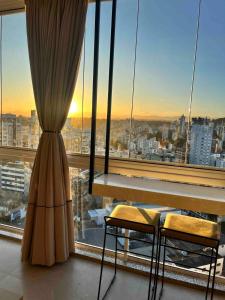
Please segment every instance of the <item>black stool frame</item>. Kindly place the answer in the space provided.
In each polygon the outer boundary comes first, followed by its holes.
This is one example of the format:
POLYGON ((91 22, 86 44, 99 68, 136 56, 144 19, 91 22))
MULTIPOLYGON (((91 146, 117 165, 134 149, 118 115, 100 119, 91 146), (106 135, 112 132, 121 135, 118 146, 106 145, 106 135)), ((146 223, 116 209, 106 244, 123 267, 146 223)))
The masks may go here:
MULTIPOLYGON (((105 299, 107 294, 115 280, 117 271, 117 258, 118 250, 125 253, 129 253, 137 255, 138 253, 122 249, 118 249, 118 237, 130 240, 134 240, 139 241, 152 245, 151 255, 140 254, 141 256, 152 259, 151 260, 149 276, 148 299, 150 299, 152 280, 152 275, 154 255, 154 251, 156 242, 156 237, 157 233, 156 228, 159 228, 159 223, 155 226, 156 225, 144 224, 137 222, 129 221, 122 219, 121 219, 108 216, 104 217, 105 223, 105 230, 104 235, 103 248, 101 264, 101 269, 100 273, 98 293, 97 300, 100 300, 102 277, 104 262, 105 253, 106 239, 107 235, 115 236, 115 251, 114 270, 114 274, 112 279, 109 285, 101 299, 105 299), (148 234, 153 236, 153 240, 152 242, 141 239, 128 237, 118 234, 118 228, 132 230, 143 233, 148 234), (137 231, 129 227, 129 224, 133 224, 140 225, 146 227, 147 231, 141 230, 137 231), (124 226, 110 224, 110 220, 121 221, 124 226), (112 233, 107 231, 108 227, 113 227, 116 229, 116 233, 112 233), (149 227, 151 227, 151 231, 148 232, 149 227), (127 227, 126 225, 127 222, 127 227)), ((155 272, 157 268, 156 266, 158 254, 156 252, 155 263, 155 272)), ((154 295, 154 286, 153 291, 152 298, 154 295)), ((157 282, 154 280, 154 284, 157 282)), ((157 249, 159 247, 156 247, 156 251, 157 249)), ((156 278, 156 274, 154 277, 156 278)))
MULTIPOLYGON (((213 270, 212 282, 211 289, 211 300, 213 299, 214 288, 216 271, 217 261, 218 255, 219 241, 218 239, 210 238, 188 233, 175 230, 161 227, 159 229, 157 256, 157 261, 156 280, 154 292, 154 299, 156 299, 157 289, 157 285, 159 274, 159 266, 161 250, 163 246, 163 251, 162 274, 162 279, 161 288, 159 296, 159 299, 161 299, 163 292, 164 280, 165 266, 165 262, 172 262, 167 260, 166 259, 166 248, 169 248, 177 250, 184 251, 201 256, 210 258, 210 265, 208 273, 208 276, 205 299, 207 300, 210 288, 210 282, 212 270, 213 270), (185 249, 184 248, 174 247, 167 244, 167 239, 171 239, 184 241, 190 243, 205 246, 211 249, 211 255, 203 254, 185 249), (215 247, 210 246, 206 244, 199 242, 195 242, 176 237, 168 236, 164 233, 165 229, 168 232, 182 234, 186 236, 203 238, 207 241, 215 243, 215 247)), ((180 266, 189 267, 187 264, 179 263, 180 266)), ((202 269, 198 267, 194 268, 202 271, 202 269)))

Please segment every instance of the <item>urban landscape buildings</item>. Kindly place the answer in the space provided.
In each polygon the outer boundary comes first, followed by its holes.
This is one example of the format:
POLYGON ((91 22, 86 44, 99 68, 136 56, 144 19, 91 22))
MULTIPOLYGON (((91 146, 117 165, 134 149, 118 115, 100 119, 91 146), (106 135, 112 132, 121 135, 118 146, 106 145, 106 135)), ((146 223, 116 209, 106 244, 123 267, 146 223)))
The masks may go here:
MULTIPOLYGON (((187 118, 183 115, 171 121, 157 120, 133 120, 133 127, 130 128, 130 119, 112 119, 110 153, 111 157, 115 157, 148 160, 161 161, 171 163, 185 163, 210 167, 225 168, 225 124, 223 119, 211 120, 207 118, 193 118, 191 124, 188 124, 187 118), (186 153, 188 154, 185 162, 186 153)), ((71 185, 71 191, 74 207, 74 218, 77 240, 86 243, 100 246, 102 242, 104 220, 104 216, 110 213, 117 204, 123 202, 122 200, 91 196, 88 192, 88 183, 89 171, 70 167, 71 185)), ((1 222, 23 227, 26 214, 26 207, 28 198, 29 186, 32 164, 21 161, 2 161, 0 167, 0 216, 1 222)), ((29 117, 19 116, 12 114, 3 114, 1 124, 2 128, 1 141, 2 145, 8 147, 17 147, 29 149, 37 149, 41 132, 36 111, 32 110, 29 117)), ((90 128, 90 119, 81 120, 73 118, 68 118, 62 132, 67 152, 89 154, 91 133, 90 128)), ((105 119, 97 119, 96 155, 104 155, 105 147, 105 119)), ((206 218, 213 218, 211 216, 164 207, 153 207, 150 208, 159 209, 164 217, 169 210, 179 214, 188 214, 206 218)), ((144 253, 147 249, 143 245, 132 244, 133 249, 144 253)), ((176 263, 189 259, 184 254, 176 253, 176 263)), ((205 266, 205 262, 190 258, 191 265, 205 266)), ((220 260, 223 259, 223 243, 220 249, 220 260)), ((134 203, 134 205, 146 207, 146 204, 134 203)), ((167 258, 174 262, 174 255, 167 258)), ((224 273, 224 268, 220 268, 220 274, 224 273)), ((199 248, 200 253, 205 249, 199 248)))
MULTIPOLYGON (((172 162, 179 163, 188 163, 196 165, 210 166, 221 168, 225 168, 225 124, 223 119, 218 119, 212 120, 205 118, 193 118, 189 130, 189 137, 187 134, 188 123, 184 115, 172 121, 133 120, 133 127, 130 128, 130 119, 112 119, 110 155, 114 157, 129 158, 172 162), (188 150, 187 161, 185 161, 185 154, 188 150)), ((37 149, 41 132, 36 111, 32 109, 30 117, 21 116, 17 116, 13 114, 3 114, 1 123, 2 129, 0 138, 2 146, 37 149)), ((82 123, 79 119, 73 118, 68 118, 62 132, 66 149, 68 153, 80 153, 89 154, 91 133, 90 130, 90 119, 86 118, 82 123)), ((99 155, 104 155, 105 143, 105 120, 100 118, 97 122, 97 130, 96 153, 99 155)))

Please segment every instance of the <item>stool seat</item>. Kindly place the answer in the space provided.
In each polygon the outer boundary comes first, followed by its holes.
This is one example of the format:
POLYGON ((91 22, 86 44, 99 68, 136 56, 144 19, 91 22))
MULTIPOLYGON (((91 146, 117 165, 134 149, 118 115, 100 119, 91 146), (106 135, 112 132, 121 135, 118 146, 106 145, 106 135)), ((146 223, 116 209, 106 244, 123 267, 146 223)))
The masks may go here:
POLYGON ((203 219, 187 216, 168 213, 170 214, 167 214, 163 228, 162 234, 174 238, 192 242, 197 243, 203 244, 207 246, 214 246, 214 244, 218 242, 213 239, 218 240, 219 236, 219 226, 217 223, 203 219))
POLYGON ((158 223, 160 217, 160 213, 158 211, 147 209, 140 208, 126 205, 117 205, 116 207, 111 214, 107 219, 107 224, 112 226, 116 226, 128 229, 138 231, 151 232, 155 229, 154 228, 158 223), (152 225, 150 226, 147 225, 152 225))

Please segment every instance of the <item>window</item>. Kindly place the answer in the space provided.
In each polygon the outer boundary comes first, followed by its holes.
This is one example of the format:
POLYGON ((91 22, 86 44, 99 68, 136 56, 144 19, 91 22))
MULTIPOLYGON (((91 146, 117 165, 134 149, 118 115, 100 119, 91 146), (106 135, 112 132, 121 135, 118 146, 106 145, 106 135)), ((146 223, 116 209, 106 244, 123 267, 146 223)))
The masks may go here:
MULTIPOLYGON (((110 155, 114 157, 181 163, 221 168, 225 167, 225 132, 223 79, 225 79, 225 65, 223 33, 225 26, 222 14, 224 3, 220 0, 215 7, 211 0, 202 1, 193 100, 190 108, 190 89, 193 65, 193 58, 196 40, 196 25, 198 14, 198 1, 183 1, 173 0, 168 3, 164 1, 154 1, 140 0, 139 15, 137 15, 137 0, 119 0, 117 10, 112 113, 110 155)), ((2 81, 1 142, 2 146, 29 148, 37 149, 41 130, 39 126, 32 89, 26 36, 25 13, 2 16, 2 81)), ((88 9, 85 37, 75 91, 67 121, 62 131, 67 152, 87 154, 90 152, 93 57, 95 4, 91 3, 88 9)), ((109 49, 110 44, 111 2, 102 1, 100 39, 98 106, 97 120, 96 151, 97 155, 104 155, 105 147, 105 134, 107 101, 109 49)))
MULTIPOLYGON (((189 99, 195 40, 197 12, 197 0, 172 0, 168 3, 162 0, 140 0, 140 6, 135 73, 134 77, 135 40, 137 13, 137 0, 118 0, 115 53, 112 118, 110 153, 111 157, 130 158, 129 167, 134 169, 138 165, 133 159, 183 163, 188 152, 188 162, 195 165, 212 166, 225 169, 225 130, 223 110, 223 80, 225 72, 224 43, 223 38, 225 27, 223 14, 225 4, 219 0, 216 7, 211 0, 205 0, 202 9, 199 44, 197 59, 195 85, 190 117, 191 123, 188 128, 189 108, 189 99), (133 110, 132 107, 132 90, 134 86, 133 110), (189 127, 189 140, 187 144, 187 131, 189 127)), ((1 136, 1 146, 37 149, 40 132, 32 89, 27 48, 25 20, 24 13, 2 17, 2 59, 3 63, 2 76, 3 83, 2 87, 1 136)), ((94 4, 89 4, 85 36, 76 88, 68 117, 62 132, 68 156, 73 158, 73 153, 89 154, 90 150, 90 130, 92 91, 94 27, 94 4)), ((74 220, 76 227, 76 241, 101 247, 104 228, 104 216, 110 213, 117 204, 125 202, 119 199, 111 199, 104 197, 95 197, 88 194, 88 158, 81 155, 86 164, 70 165, 71 183, 71 193, 74 206, 74 220)), ((5 159, 0 161, 0 222, 18 227, 23 227, 26 214, 26 209, 32 163, 19 160, 5 159)), ((107 94, 111 1, 102 2, 100 49, 98 110, 96 153, 104 156, 105 140, 105 125, 107 94)), ((162 212, 162 221, 168 211, 212 219, 214 216, 188 211, 183 211, 172 208, 160 208, 162 212)), ((219 274, 224 276, 224 245, 225 219, 221 218, 222 234, 220 251, 221 267, 219 274)), ((132 243, 130 247, 138 253, 144 253, 148 250, 145 245, 132 243)), ((171 264, 179 265, 179 261, 187 259, 186 253, 180 253, 177 262, 171 252, 171 264)), ((137 176, 145 176, 149 169, 136 169, 137 176)), ((132 205, 144 207, 159 208, 137 202, 132 205)), ((113 249, 110 240, 107 247, 113 249)), ((215 170, 215 180, 219 177, 215 170)), ((157 174, 152 169, 150 174, 157 174)), ((164 180, 168 173, 164 172, 164 180)))
POLYGON ((2 124, 1 137, 2 141, 1 142, 2 146, 29 148, 36 149, 38 145, 40 130, 36 113, 30 72, 27 44, 25 17, 23 13, 12 15, 2 16, 2 97, 1 126, 2 124))
POLYGON ((223 168, 224 164, 224 94, 223 81, 225 74, 224 42, 222 38, 225 26, 222 14, 224 3, 220 1, 216 5, 211 1, 204 1, 201 7, 199 35, 197 40, 198 1, 181 1, 173 0, 168 3, 164 1, 149 1, 141 0, 138 14, 138 0, 128 2, 121 0, 118 3, 116 32, 113 96, 111 139, 111 156, 126 157, 138 159, 182 163, 223 168), (192 102, 190 104, 190 99, 195 49, 197 45, 197 59, 195 65, 196 69, 194 75, 192 102))

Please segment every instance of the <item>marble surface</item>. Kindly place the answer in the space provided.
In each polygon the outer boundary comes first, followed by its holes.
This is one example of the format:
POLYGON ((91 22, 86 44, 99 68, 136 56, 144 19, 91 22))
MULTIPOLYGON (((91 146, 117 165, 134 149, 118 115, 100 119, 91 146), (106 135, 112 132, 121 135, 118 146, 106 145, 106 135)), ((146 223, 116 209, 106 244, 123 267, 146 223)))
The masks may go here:
POLYGON ((164 180, 136 177, 129 177, 121 175, 111 174, 106 175, 101 175, 94 180, 93 187, 93 195, 106 196, 134 202, 141 202, 151 204, 157 204, 177 208, 191 210, 220 215, 225 215, 225 189, 189 184, 165 181, 164 180))

